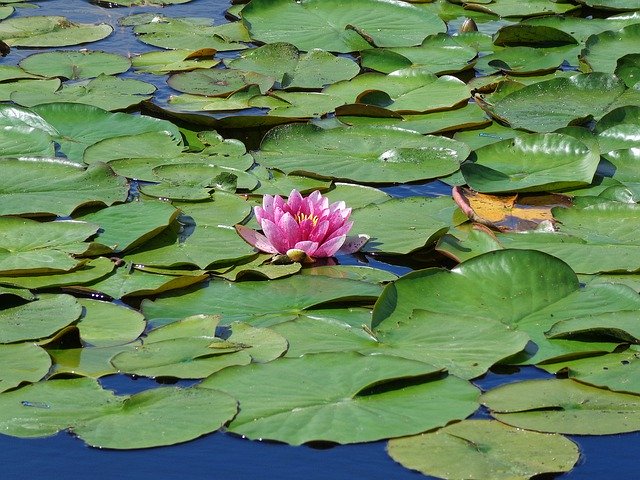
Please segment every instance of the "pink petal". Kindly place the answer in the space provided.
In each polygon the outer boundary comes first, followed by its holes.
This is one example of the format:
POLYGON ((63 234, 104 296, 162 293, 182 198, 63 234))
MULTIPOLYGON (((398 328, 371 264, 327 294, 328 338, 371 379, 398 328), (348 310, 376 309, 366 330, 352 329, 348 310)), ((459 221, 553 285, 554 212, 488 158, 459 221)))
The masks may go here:
POLYGON ((319 246, 314 255, 316 257, 330 257, 334 255, 340 248, 346 240, 346 235, 342 235, 331 239, 325 242, 319 246))
POLYGON ((235 228, 237 232, 247 243, 261 251, 274 254, 279 253, 276 248, 272 245, 266 237, 258 232, 243 225, 237 224, 235 228))
POLYGON ((290 213, 286 211, 282 216, 278 224, 279 229, 284 233, 284 237, 283 242, 286 242, 287 249, 293 248, 296 243, 302 240, 300 233, 300 228, 298 223, 290 213))
POLYGON ((330 224, 327 220, 320 220, 315 227, 306 238, 312 241, 318 242, 322 242, 325 238, 328 232, 330 224))
POLYGON ((265 235, 269 243, 276 249, 278 253, 285 254, 288 247, 285 242, 285 235, 277 225, 273 222, 269 220, 264 220, 262 224, 262 228, 265 235))
POLYGON ((343 226, 333 231, 330 231, 326 239, 327 241, 335 237, 346 235, 352 227, 353 226, 353 222, 346 222, 343 226))
POLYGON ((299 212, 302 205, 304 201, 301 195, 298 191, 294 189, 289 195, 287 203, 289 207, 289 211, 294 215, 299 212))
POLYGON ((356 236, 348 236, 344 243, 336 253, 339 254, 349 254, 354 253, 358 251, 367 243, 371 236, 363 234, 360 234, 356 236))
POLYGON ((294 247, 292 248, 302 250, 310 257, 314 256, 314 255, 317 250, 319 245, 317 242, 305 241, 301 241, 297 243, 296 243, 294 247))

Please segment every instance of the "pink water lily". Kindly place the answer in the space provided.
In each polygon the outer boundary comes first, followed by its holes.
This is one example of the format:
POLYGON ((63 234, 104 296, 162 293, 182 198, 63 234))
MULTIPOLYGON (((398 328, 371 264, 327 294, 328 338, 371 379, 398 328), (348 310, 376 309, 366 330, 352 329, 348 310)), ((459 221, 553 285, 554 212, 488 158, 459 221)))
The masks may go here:
POLYGON ((305 198, 294 188, 286 201, 278 195, 264 195, 262 207, 258 206, 254 210, 256 218, 262 229, 263 234, 242 225, 236 225, 236 229, 242 238, 257 249, 266 253, 286 255, 295 261, 301 261, 309 258, 330 257, 338 253, 352 253, 362 247, 369 237, 363 236, 348 240, 347 234, 354 223, 349 220, 351 210, 342 201, 331 204, 319 191, 315 191, 305 198))

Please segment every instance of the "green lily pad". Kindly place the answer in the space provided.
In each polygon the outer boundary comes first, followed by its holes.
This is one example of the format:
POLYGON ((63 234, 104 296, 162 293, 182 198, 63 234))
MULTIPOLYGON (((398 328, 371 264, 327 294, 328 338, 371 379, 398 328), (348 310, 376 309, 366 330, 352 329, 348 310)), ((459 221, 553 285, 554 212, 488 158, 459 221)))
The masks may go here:
POLYGON ((579 359, 539 366, 552 373, 560 372, 580 382, 611 390, 636 394, 640 394, 640 376, 638 375, 640 366, 640 353, 637 346, 632 346, 623 352, 579 359))
POLYGON ((134 56, 131 60, 132 66, 139 72, 146 72, 161 75, 167 73, 179 71, 187 71, 197 69, 203 69, 212 68, 219 64, 221 60, 213 58, 216 50, 212 49, 190 50, 192 49, 178 49, 174 50, 156 51, 149 52, 134 56))
POLYGON ((288 276, 302 271, 302 267, 300 263, 284 264, 281 265, 270 262, 272 256, 264 254, 265 255, 259 255, 254 259, 244 263, 237 264, 231 268, 224 267, 219 271, 211 273, 216 276, 231 281, 238 281, 247 277, 254 279, 258 278, 267 279, 274 279, 288 276))
POLYGON ((640 398, 636 395, 614 392, 582 384, 570 379, 560 380, 553 379, 524 381, 506 385, 490 390, 481 396, 481 402, 489 408, 496 419, 508 425, 545 432, 585 435, 605 435, 640 430, 640 398))
POLYGON ((61 51, 40 53, 32 55, 20 61, 19 66, 29 73, 47 77, 61 77, 74 80, 97 77, 104 74, 109 75, 121 73, 127 71, 131 65, 131 61, 124 56, 98 51, 90 51, 61 51))
POLYGON ((0 84, 0 100, 6 102, 11 101, 11 96, 14 94, 27 95, 41 95, 44 93, 49 93, 51 94, 60 88, 61 84, 61 80, 56 78, 57 79, 19 79, 14 81, 10 81, 0 84))
POLYGON ((196 315, 151 331, 145 339, 143 345, 133 350, 116 355, 111 361, 118 371, 152 377, 203 378, 230 366, 247 365, 252 362, 266 363, 282 355, 287 350, 287 342, 285 338, 268 329, 252 327, 246 324, 234 323, 229 326, 231 334, 223 339, 214 336, 219 318, 202 315, 196 315))
POLYGON ((263 140, 260 151, 255 154, 256 161, 268 167, 273 167, 288 173, 310 173, 316 176, 345 179, 369 183, 404 182, 447 175, 457 170, 461 161, 468 155, 469 151, 464 144, 442 137, 423 136, 413 131, 389 128, 364 127, 338 128, 326 130, 310 125, 294 125, 274 128, 263 140))
POLYGON ((469 162, 463 164, 461 170, 468 185, 476 191, 485 192, 532 191, 546 191, 562 189, 591 184, 599 162, 599 152, 595 152, 582 142, 570 136, 559 134, 522 134, 514 138, 490 144, 474 151, 469 162))
POLYGON ((87 378, 52 380, 31 385, 18 391, 3 393, 0 397, 0 429, 6 434, 19 437, 37 437, 53 435, 61 430, 70 429, 89 444, 97 447, 122 449, 143 448, 184 442, 216 430, 236 414, 236 400, 227 395, 217 392, 167 387, 155 389, 130 396, 115 396, 112 392, 102 389, 96 380, 87 378))
POLYGON ((48 288, 73 285, 80 285, 93 282, 110 274, 116 266, 109 258, 101 257, 98 258, 84 263, 78 268, 70 272, 52 273, 34 275, 33 273, 29 273, 22 275, 0 276, 0 285, 31 289, 48 288))
POLYGON ((82 299, 78 301, 84 307, 84 312, 77 325, 80 332, 81 341, 87 344, 98 347, 106 347, 126 344, 138 338, 145 328, 145 323, 142 314, 126 307, 107 302, 89 299, 82 299))
MULTIPOLYGON (((543 52, 545 48, 552 47, 557 47, 571 45, 575 45, 579 42, 571 34, 555 26, 542 24, 542 25, 535 24, 535 19, 510 25, 506 25, 502 27, 496 32, 494 40, 494 45, 501 46, 516 46, 541 47, 543 52)), ((551 17, 563 20, 568 17, 551 17)))
POLYGON ((640 9, 640 2, 637 0, 579 0, 579 2, 587 5, 590 7, 598 9, 618 11, 627 11, 636 10, 640 9))
POLYGON ((337 119, 346 124, 353 126, 393 126, 409 130, 414 130, 424 135, 439 133, 466 128, 477 128, 489 125, 491 122, 483 111, 474 103, 470 103, 460 108, 422 114, 404 114, 401 119, 393 118, 361 116, 346 114, 338 108, 336 112, 337 119))
POLYGON ((586 42, 585 47, 581 53, 581 59, 587 64, 590 71, 614 73, 616 68, 618 59, 628 54, 640 54, 640 24, 634 24, 625 27, 617 31, 608 31, 589 37, 586 42))
POLYGON ((0 397, 0 429, 4 434, 19 437, 28 438, 50 436, 76 423, 83 422, 96 415, 100 414, 101 409, 107 408, 118 400, 112 392, 102 389, 96 380, 85 378, 54 380, 35 383, 18 390, 2 393, 0 397))
POLYGON ((117 7, 149 6, 166 6, 171 5, 188 3, 193 0, 92 0, 92 3, 102 4, 103 3, 110 8, 117 7))
POLYGON ((261 47, 241 52, 239 57, 225 62, 228 68, 257 73, 271 78, 283 88, 321 88, 325 85, 352 78, 359 73, 359 67, 353 60, 337 56, 319 49, 314 49, 305 54, 300 54, 297 48, 288 43, 270 43, 261 47))
POLYGON ((451 224, 454 211, 457 207, 449 196, 432 198, 422 197, 412 197, 397 199, 392 199, 382 203, 368 205, 354 210, 350 219, 354 222, 353 232, 360 234, 366 234, 371 237, 361 250, 365 252, 381 252, 393 254, 406 254, 433 243, 446 232, 451 224))
POLYGON ((24 159, 0 159, 3 173, 0 183, 0 215, 17 214, 36 214, 49 213, 67 217, 79 206, 89 204, 103 204, 110 205, 118 201, 126 200, 128 193, 128 186, 125 178, 117 176, 105 164, 97 164, 86 169, 79 165, 60 159, 22 158, 24 159), (41 178, 47 178, 47 182, 43 183, 41 178))
POLYGON ((266 92, 273 84, 273 80, 260 74, 253 72, 248 72, 232 69, 199 69, 191 71, 179 73, 170 76, 167 80, 169 86, 178 91, 190 94, 209 96, 207 97, 218 96, 225 97, 250 85, 259 85, 262 91, 266 92))
MULTIPOLYGON (((146 133, 151 132, 159 132, 171 135, 175 142, 181 143, 181 136, 177 127, 168 121, 144 116, 138 116, 122 113, 111 113, 100 108, 88 105, 68 103, 43 104, 33 108, 33 112, 39 116, 35 118, 50 128, 53 132, 55 141, 60 144, 61 151, 71 160, 82 163, 83 153, 87 147, 107 138, 146 133), (77 118, 83 118, 84 122, 78 122, 77 118)), ((0 110, 0 114, 9 115, 13 118, 17 116, 24 117, 25 113, 20 108, 9 110, 0 110)))
POLYGON ((370 104, 386 108, 393 111, 415 113, 450 108, 468 100, 470 94, 467 86, 460 80, 455 77, 449 76, 438 77, 422 67, 412 67, 392 72, 388 75, 377 73, 364 73, 350 80, 336 83, 325 88, 323 92, 343 99, 345 103, 359 103, 370 104))
POLYGON ((0 130, 0 150, 3 157, 55 157, 55 147, 48 132, 29 126, 22 124, 3 126, 0 130))
POLYGON ((344 100, 338 96, 315 92, 283 92, 272 93, 268 96, 256 96, 251 98, 248 103, 251 107, 265 108, 269 109, 268 115, 283 117, 300 118, 312 117, 317 118, 326 114, 345 104, 344 100))
POLYGON ((250 173, 240 170, 227 167, 220 167, 214 164, 192 163, 185 163, 181 164, 175 164, 163 165, 153 168, 153 173, 157 179, 179 185, 214 186, 216 178, 225 173, 231 174, 237 177, 237 188, 247 190, 251 190, 257 186, 258 182, 257 178, 250 173))
POLYGON ((248 48, 242 42, 249 41, 248 32, 240 22, 235 22, 218 26, 211 26, 211 19, 177 18, 151 15, 148 21, 134 25, 134 32, 139 40, 147 44, 167 49, 188 49, 192 50, 207 49, 214 49, 218 51, 238 50, 248 48))
POLYGON ((562 14, 576 9, 579 7, 573 4, 551 2, 547 0, 530 0, 526 2, 522 2, 517 0, 494 0, 490 2, 467 0, 463 2, 466 9, 489 13, 502 17, 522 17, 557 14, 562 14))
POLYGON ((154 131, 129 135, 125 135, 106 138, 89 146, 84 152, 83 159, 85 163, 90 164, 101 162, 109 163, 113 160, 124 159, 147 158, 155 158, 168 161, 182 154, 183 147, 176 138, 166 131, 154 131))
POLYGON ((64 85, 61 89, 54 92, 46 91, 36 93, 18 92, 11 94, 11 100, 23 106, 31 107, 44 104, 65 102, 86 104, 109 110, 122 110, 149 99, 156 89, 152 84, 138 80, 130 79, 123 79, 107 75, 101 75, 91 80, 77 83, 70 85, 64 85))
POLYGON ((110 251, 117 253, 134 249, 162 231, 178 216, 179 212, 176 208, 165 202, 146 201, 142 202, 131 202, 119 205, 79 217, 84 221, 100 225, 101 229, 94 241, 102 245, 107 246, 110 251))
POLYGON ((228 427, 230 431, 252 439, 265 438, 281 441, 294 445, 320 440, 342 443, 363 442, 415 433, 446 424, 451 420, 464 418, 476 409, 477 390, 469 383, 451 376, 443 379, 433 378, 438 371, 435 367, 397 357, 379 356, 363 356, 351 353, 326 353, 309 355, 294 359, 281 359, 265 364, 254 364, 222 370, 203 381, 198 388, 220 390, 238 398, 241 410, 228 427), (388 385, 392 380, 422 377, 423 381, 401 386, 388 385), (386 384, 390 387, 376 392, 375 386, 386 384))
POLYGON ((580 43, 584 43, 590 35, 596 35, 608 30, 615 31, 640 21, 640 14, 636 13, 631 13, 627 15, 615 16, 611 16, 607 18, 584 18, 572 16, 546 16, 534 18, 530 18, 523 21, 522 25, 539 26, 545 26, 560 30, 574 37, 580 43))
POLYGON ((185 288, 208 279, 207 273, 203 271, 170 271, 163 273, 148 272, 141 268, 133 268, 132 263, 117 269, 112 275, 85 286, 88 290, 105 294, 112 298, 117 299, 130 296, 135 297, 156 295, 167 291, 185 288))
POLYGON ((274 330, 288 339, 289 343, 288 357, 297 357, 311 353, 352 351, 367 355, 391 355, 422 362, 447 369, 449 373, 465 379, 475 378, 483 374, 494 364, 523 350, 530 338, 524 332, 515 332, 499 322, 486 319, 479 325, 475 317, 460 315, 451 316, 444 319, 441 315, 422 310, 415 310, 401 323, 383 321, 373 330, 361 325, 354 326, 334 320, 327 321, 314 318, 301 318, 273 326, 274 330))
POLYGON ((320 276, 300 276, 267 281, 250 281, 234 283, 221 280, 212 280, 207 287, 193 290, 176 296, 163 296, 154 301, 145 300, 142 304, 143 315, 153 324, 163 324, 200 313, 222 315, 221 324, 228 324, 234 321, 242 321, 255 326, 265 326, 287 320, 310 308, 327 303, 344 301, 348 299, 353 301, 374 300, 382 290, 379 285, 347 279, 337 279, 320 276), (279 292, 288 292, 284 296, 279 292))
POLYGON ((89 24, 75 23, 62 16, 30 16, 13 18, 3 21, 0 27, 0 39, 11 46, 20 47, 57 47, 75 45, 97 41, 107 37, 112 33, 113 27, 107 24, 89 24))
POLYGON ((54 362, 52 369, 48 376, 48 379, 61 377, 66 378, 70 376, 75 376, 88 377, 96 379, 101 377, 118 373, 114 366, 110 363, 110 359, 118 353, 135 348, 141 342, 137 341, 126 345, 120 345, 109 347, 95 347, 85 346, 81 348, 68 348, 56 349, 48 348, 47 351, 54 362))
POLYGON ((40 222, 16 217, 0 217, 0 270, 0 274, 7 275, 59 272, 71 270, 79 266, 81 261, 73 256, 85 253, 89 248, 89 244, 84 241, 98 231, 98 225, 90 223, 73 221, 40 222))
POLYGON ((52 363, 51 359, 44 349, 32 343, 17 343, 5 345, 0 344, 0 362, 3 367, 0 373, 0 393, 18 386, 24 382, 36 382, 43 378, 49 371, 52 363))
POLYGON ((560 78, 541 82, 526 86, 499 99, 494 104, 490 96, 483 100, 490 102, 489 113, 508 122, 511 127, 538 132, 549 132, 592 117, 599 118, 613 108, 615 101, 626 91, 622 81, 613 75, 604 73, 591 73, 587 74, 579 74, 569 78, 560 78), (563 102, 558 102, 557 98, 562 98, 563 102))
POLYGON ((0 310, 0 343, 11 343, 44 338, 50 336, 78 319, 82 312, 82 308, 75 298, 69 295, 63 294, 61 295, 44 295, 39 299, 19 306, 7 308, 0 310))
POLYGON ((577 55, 580 48, 573 45, 566 46, 545 48, 537 48, 526 46, 513 46, 497 50, 493 53, 482 57, 477 61, 474 67, 477 71, 485 75, 500 71, 508 74, 529 75, 535 75, 555 70, 561 66, 565 60, 570 60, 572 64, 577 64, 577 55))
POLYGON ((570 338, 586 336, 592 336, 613 339, 617 339, 622 342, 640 343, 640 329, 638 325, 636 311, 631 310, 629 311, 619 311, 608 314, 603 314, 578 318, 572 318, 560 321, 555 324, 545 333, 548 338, 570 338))
POLYGON ((261 195, 265 194, 286 196, 289 195, 292 189, 296 189, 302 194, 308 194, 316 190, 325 190, 329 188, 331 182, 311 178, 293 175, 286 175, 275 169, 268 169, 260 166, 250 170, 258 179, 258 186, 251 193, 261 195))
POLYGON ((81 423, 73 428, 73 432, 91 446, 103 448, 122 449, 131 449, 146 448, 185 442, 217 430, 233 417, 237 410, 236 400, 228 395, 218 392, 206 392, 195 388, 187 389, 164 387, 145 391, 123 399, 118 407, 109 409, 103 414, 81 423))
POLYGON ((425 71, 435 74, 445 74, 458 72, 471 67, 470 62, 476 57, 477 52, 474 48, 459 42, 455 38, 442 33, 436 35, 428 36, 419 47, 404 47, 377 49, 369 49, 361 51, 362 59, 362 66, 384 73, 390 73, 413 65, 423 67, 425 71))
POLYGON ((617 76, 623 80, 628 87, 632 88, 640 82, 640 54, 629 54, 623 56, 618 59, 614 73, 617 76))
POLYGON ((300 273, 304 275, 321 275, 333 278, 343 278, 374 283, 381 283, 395 280, 399 277, 391 272, 371 267, 352 265, 337 265, 335 266, 322 266, 305 268, 300 273))
POLYGON ((578 461, 580 453, 577 445, 563 436, 538 433, 510 427, 496 421, 488 420, 466 420, 445 427, 436 431, 410 437, 390 440, 387 450, 392 458, 407 468, 440 478, 455 480, 467 478, 491 478, 495 480, 527 480, 539 474, 570 471, 578 461))
POLYGON ((383 47, 412 46, 420 44, 426 36, 446 31, 445 24, 434 14, 410 5, 390 3, 378 0, 354 0, 346 4, 337 0, 305 0, 293 3, 286 0, 258 0, 242 9, 242 20, 248 28, 253 39, 266 43, 283 42, 291 43, 301 50, 308 51, 316 48, 343 53, 351 52, 368 48, 372 45, 383 47), (297 25, 296 29, 291 29, 292 24, 297 25), (372 16, 371 11, 375 11, 376 15, 372 16))

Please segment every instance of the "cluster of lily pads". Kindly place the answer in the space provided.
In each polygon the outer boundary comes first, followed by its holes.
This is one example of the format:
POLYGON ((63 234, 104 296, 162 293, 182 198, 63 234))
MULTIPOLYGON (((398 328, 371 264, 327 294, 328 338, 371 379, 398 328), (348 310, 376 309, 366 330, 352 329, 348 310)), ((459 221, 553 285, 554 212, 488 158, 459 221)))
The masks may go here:
MULTIPOLYGON (((640 5, 637 0, 528 1, 500 0, 409 2, 374 0, 255 0, 229 8, 231 22, 213 27, 207 18, 171 18, 169 9, 123 15, 119 22, 147 44, 162 49, 131 57, 85 49, 44 51, 0 67, 0 336, 0 434, 40 438, 66 429, 96 448, 130 449, 176 444, 220 429, 252 439, 268 439, 295 445, 318 441, 344 444, 389 439, 388 453, 403 466, 442 478, 529 478, 540 473, 570 471, 579 458, 578 446, 563 435, 606 435, 640 430, 640 243, 640 5), (353 232, 370 237, 359 254, 310 265, 276 262, 244 242, 233 226, 260 227, 251 213, 266 194, 286 196, 294 189, 305 194, 317 191, 352 208, 353 232), (552 374, 547 379, 517 381, 482 392, 473 382, 491 369, 533 365, 552 374), (114 373, 158 378, 160 386, 134 395, 117 395, 101 386, 99 379, 114 373), (271 127, 256 151, 212 129, 271 127), (177 92, 164 103, 153 98, 155 85, 118 74, 131 70, 163 80, 177 92), (386 187, 403 183, 407 192, 428 181, 440 185, 439 196, 392 197, 386 187), (416 269, 403 277, 365 264, 378 258, 416 269), (190 388, 164 385, 176 379, 194 380, 190 388), (483 406, 493 418, 469 418, 483 406), (128 112, 142 102, 143 116, 128 112)), ((0 1, 0 34, 10 63, 19 47, 66 47, 106 38, 113 26, 75 23, 63 17, 12 15, 21 2, 0 1)), ((189 1, 93 1, 101 6, 170 5, 189 1)))

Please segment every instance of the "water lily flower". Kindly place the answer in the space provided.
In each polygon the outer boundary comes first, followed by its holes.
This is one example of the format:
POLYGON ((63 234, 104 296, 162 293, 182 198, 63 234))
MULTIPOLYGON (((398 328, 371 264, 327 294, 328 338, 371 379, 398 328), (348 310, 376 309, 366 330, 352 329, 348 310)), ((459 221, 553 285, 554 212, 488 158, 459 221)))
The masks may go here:
POLYGON ((244 240, 262 252, 285 255, 294 261, 302 261, 322 257, 330 257, 338 253, 352 253, 360 249, 369 238, 365 234, 354 238, 346 236, 353 224, 349 219, 351 208, 347 208, 343 201, 331 203, 319 191, 315 191, 305 198, 294 188, 286 201, 278 195, 263 195, 263 205, 253 208, 264 235, 243 225, 236 225, 236 230, 244 240))

